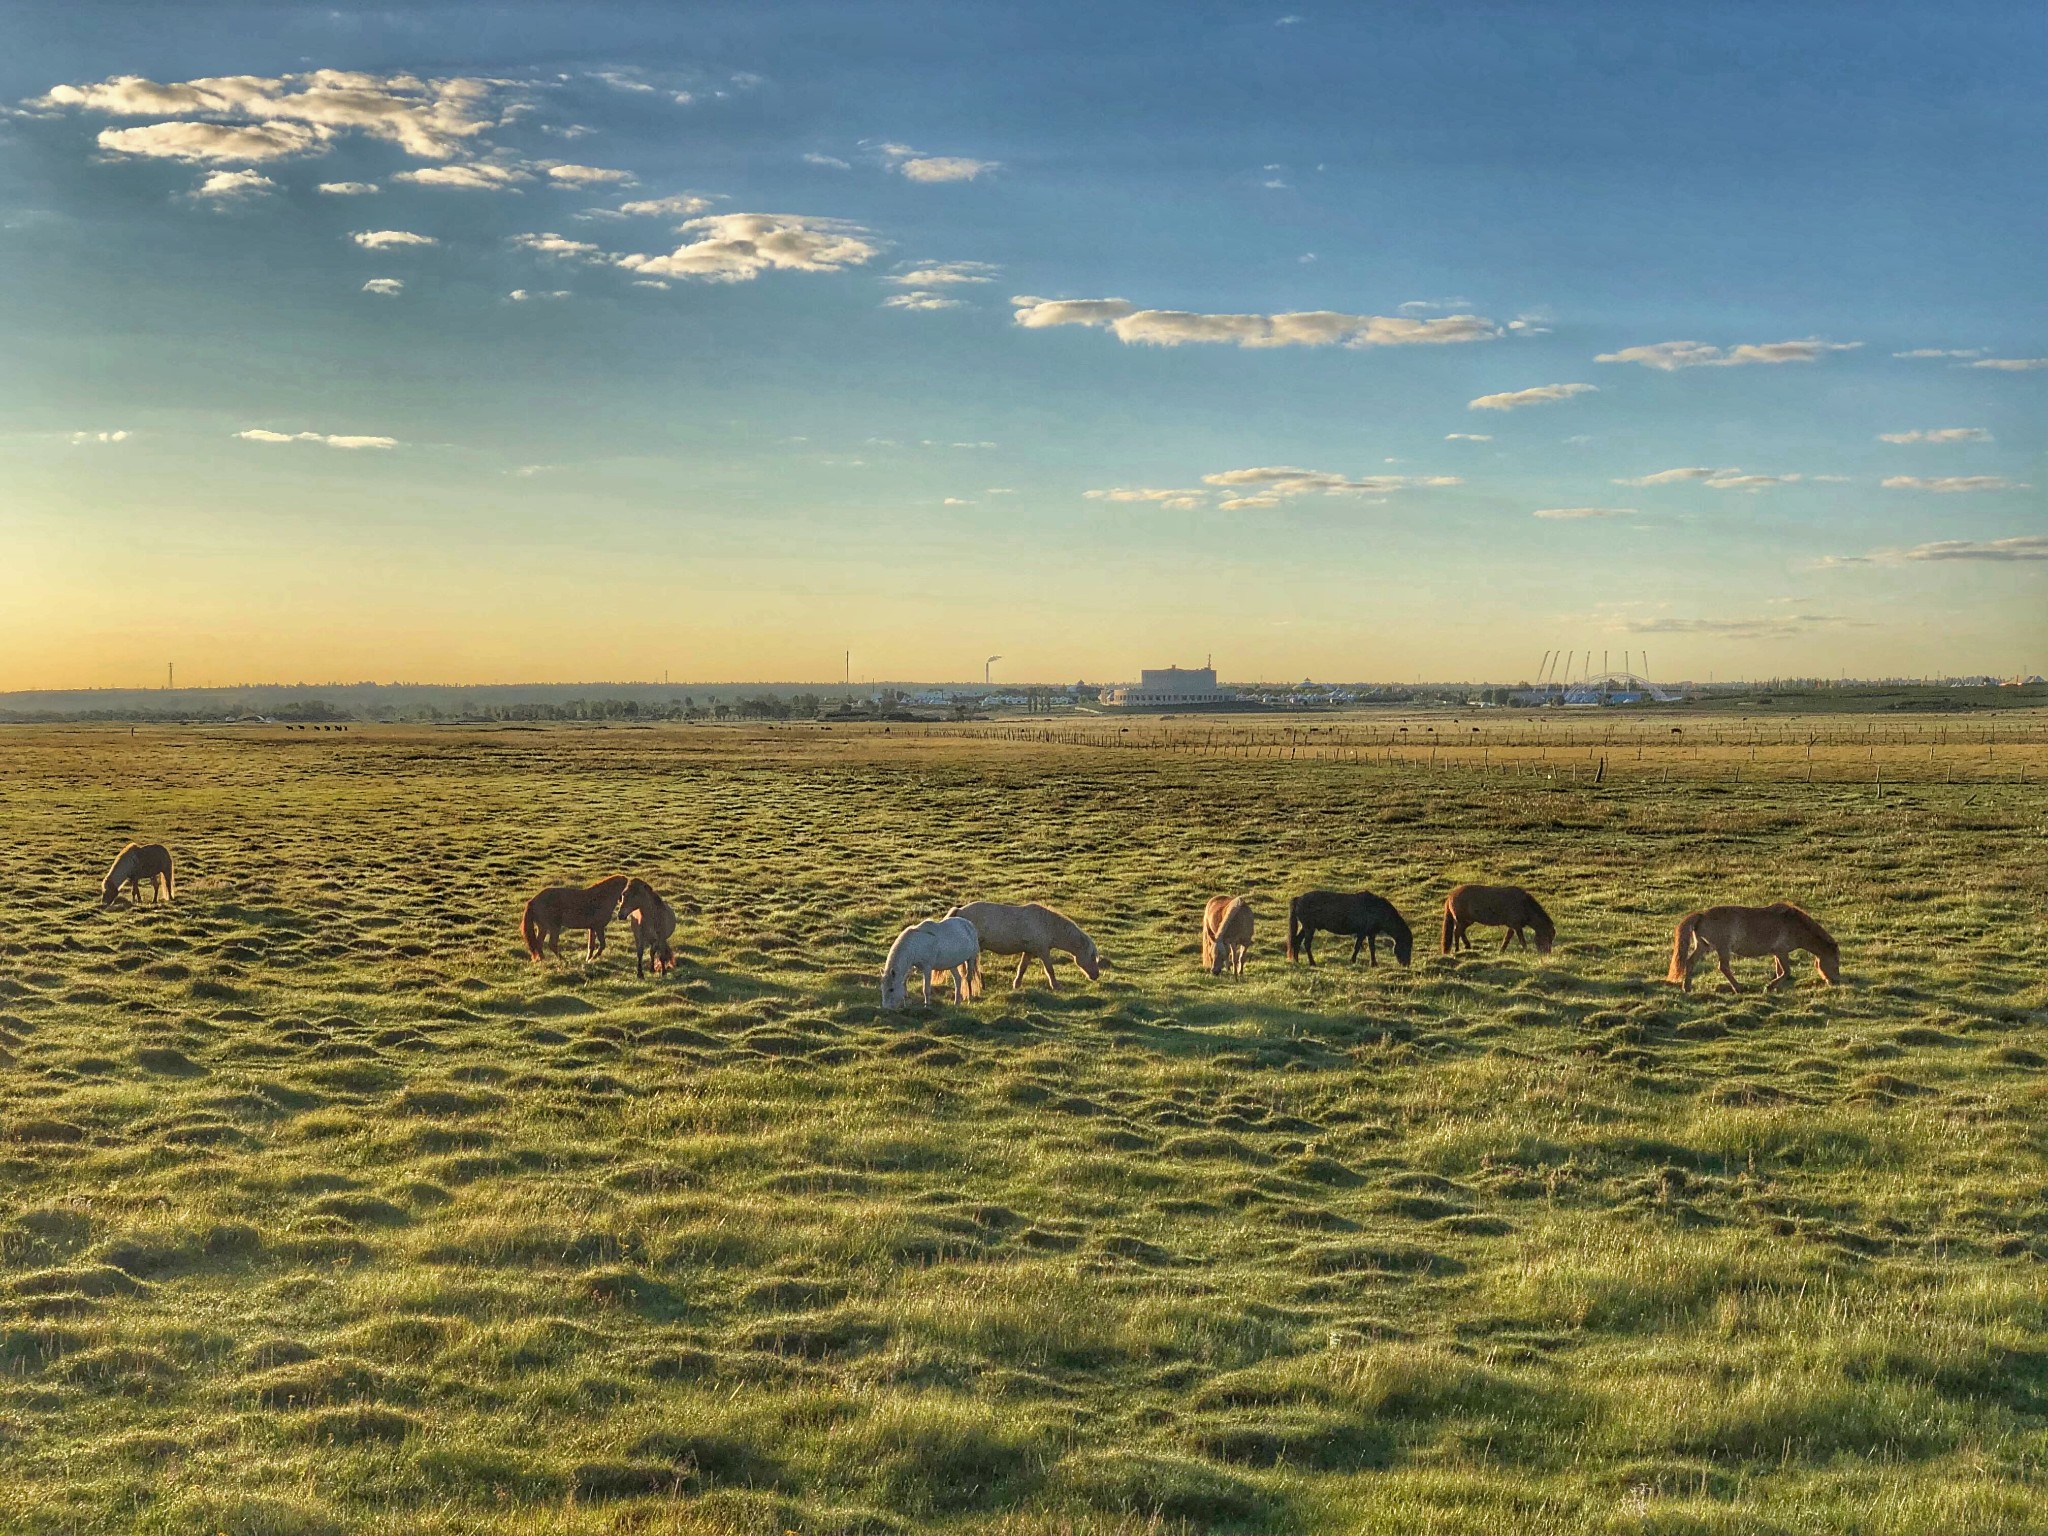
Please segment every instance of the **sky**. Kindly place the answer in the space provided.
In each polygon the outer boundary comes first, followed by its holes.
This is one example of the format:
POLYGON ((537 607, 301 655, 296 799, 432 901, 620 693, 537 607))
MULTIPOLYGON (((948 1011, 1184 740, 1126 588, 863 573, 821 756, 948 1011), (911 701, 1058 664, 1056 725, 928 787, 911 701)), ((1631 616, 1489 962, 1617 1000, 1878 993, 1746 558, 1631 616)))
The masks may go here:
POLYGON ((1662 680, 2048 671, 2048 247, 2040 189, 2048 181, 2047 12, 2037 5, 1844 3, 898 4, 28 4, 13 0, 0 65, 0 689, 120 686, 288 681, 836 680, 977 677, 1104 682, 1211 656, 1225 680, 1530 679, 1549 649, 1604 653, 1662 680))

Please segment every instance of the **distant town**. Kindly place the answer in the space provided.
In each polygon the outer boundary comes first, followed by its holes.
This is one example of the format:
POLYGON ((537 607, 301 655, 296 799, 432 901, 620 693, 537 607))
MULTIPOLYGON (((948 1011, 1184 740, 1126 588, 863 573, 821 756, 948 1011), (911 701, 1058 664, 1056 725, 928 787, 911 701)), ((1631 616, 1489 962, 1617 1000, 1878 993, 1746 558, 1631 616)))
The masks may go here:
POLYGON ((253 684, 219 687, 0 692, 0 723, 95 721, 322 724, 367 723, 485 724, 515 722, 942 721, 1014 716, 1291 713, 1380 708, 1575 709, 1778 707, 1907 709, 2036 706, 2048 704, 2048 686, 2041 675, 1866 679, 1795 678, 1656 683, 1629 671, 1599 669, 1568 682, 1221 682, 1214 666, 1146 668, 1130 683, 799 683, 771 684, 618 682, 464 685, 388 682, 253 684))

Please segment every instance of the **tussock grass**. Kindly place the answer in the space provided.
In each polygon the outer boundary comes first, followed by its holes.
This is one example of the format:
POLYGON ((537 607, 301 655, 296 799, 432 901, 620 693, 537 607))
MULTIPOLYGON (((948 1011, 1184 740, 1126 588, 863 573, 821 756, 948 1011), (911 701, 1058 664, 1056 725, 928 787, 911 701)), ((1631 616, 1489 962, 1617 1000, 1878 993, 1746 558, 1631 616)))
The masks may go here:
POLYGON ((1252 745, 1148 725, 1118 748, 879 729, 282 733, 23 730, 0 735, 0 1528, 33 1532, 411 1533, 1161 1532, 2028 1533, 2048 1505, 2048 997, 2043 805, 2018 738, 1830 742, 1813 785, 1785 727, 1752 752, 1733 723, 1681 743, 1605 743, 1558 721, 1520 748, 1489 723, 1492 772, 1334 735, 1252 745), (1012 992, 999 968, 974 1006, 882 1014, 873 971, 901 923, 973 896, 1052 901, 1089 926, 1111 962, 1100 983, 1012 992), (1706 899, 1802 902, 1844 939, 1850 987, 1683 996, 1660 982, 1673 920, 1706 899), (683 915, 677 975, 640 983, 619 959, 529 966, 513 927, 530 889, 622 868, 647 874, 683 915), (1278 956, 1286 895, 1311 884, 1373 887, 1418 928, 1416 966, 1290 968, 1278 956), (1469 877, 1531 884, 1561 923, 1557 955, 1433 954, 1442 891, 1469 877), (178 901, 98 913, 96 881, 112 848, 147 833, 180 858, 178 901), (1199 910, 1218 891, 1249 891, 1260 928, 1242 984, 1198 970, 1199 910), (1850 771, 1874 749, 1924 763, 1880 802, 1850 771))

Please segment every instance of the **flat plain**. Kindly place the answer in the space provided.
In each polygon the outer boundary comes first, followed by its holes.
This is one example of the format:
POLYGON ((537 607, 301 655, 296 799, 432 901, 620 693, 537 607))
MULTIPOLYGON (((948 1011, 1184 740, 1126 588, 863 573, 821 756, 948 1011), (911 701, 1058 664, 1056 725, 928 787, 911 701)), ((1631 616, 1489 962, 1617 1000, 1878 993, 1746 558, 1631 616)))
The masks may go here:
POLYGON ((0 733, 0 1528, 36 1533, 1161 1532, 2015 1533, 2048 1529, 2048 733, 2042 718, 1659 722, 1420 716, 1290 724, 1178 721, 934 728, 10 729, 0 733), (999 961, 979 1003, 882 1013, 875 972, 898 927, 970 898, 1049 901, 1090 929, 1110 963, 1100 982, 1013 991, 999 961), (1809 907, 1842 941, 1847 986, 1826 991, 1802 959, 1792 990, 1681 993, 1663 980, 1673 922, 1694 905, 1784 899, 1809 907), (683 914, 677 973, 638 981, 622 930, 598 962, 528 963, 515 927, 533 889, 619 870, 644 874, 683 914), (1315 884, 1378 890, 1415 924, 1414 967, 1285 963, 1285 898, 1315 884), (1442 894, 1463 879, 1527 884, 1560 923, 1555 955, 1435 952, 1442 894), (180 867, 174 903, 97 909, 97 879, 129 838, 168 842, 180 867), (1259 924, 1245 980, 1209 978, 1196 963, 1203 900, 1248 892, 1259 924))

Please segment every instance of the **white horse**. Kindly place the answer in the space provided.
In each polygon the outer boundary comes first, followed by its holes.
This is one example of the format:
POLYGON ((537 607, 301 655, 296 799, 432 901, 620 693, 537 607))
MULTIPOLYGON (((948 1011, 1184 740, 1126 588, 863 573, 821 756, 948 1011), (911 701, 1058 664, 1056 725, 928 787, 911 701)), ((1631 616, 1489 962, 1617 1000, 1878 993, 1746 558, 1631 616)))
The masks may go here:
POLYGON ((956 979, 956 997, 963 1002, 981 992, 979 957, 981 940, 973 924, 962 918, 950 917, 938 920, 926 920, 903 930, 892 945, 881 977, 882 1007, 895 1010, 908 1005, 908 982, 913 971, 922 974, 924 1006, 931 1005, 933 972, 953 971, 956 979))

